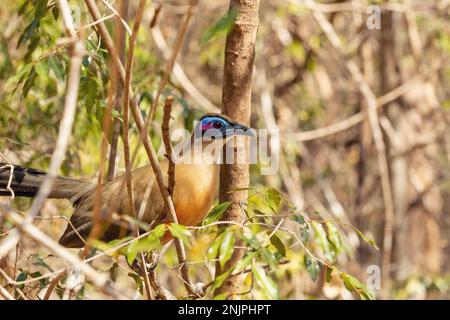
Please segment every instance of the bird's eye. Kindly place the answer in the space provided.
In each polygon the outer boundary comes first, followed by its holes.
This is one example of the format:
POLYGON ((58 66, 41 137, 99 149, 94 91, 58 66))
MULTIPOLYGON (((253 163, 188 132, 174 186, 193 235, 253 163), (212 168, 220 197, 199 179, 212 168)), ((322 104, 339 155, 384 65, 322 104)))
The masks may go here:
POLYGON ((218 129, 222 128, 222 123, 218 121, 214 121, 216 122, 213 122, 213 128, 218 129))

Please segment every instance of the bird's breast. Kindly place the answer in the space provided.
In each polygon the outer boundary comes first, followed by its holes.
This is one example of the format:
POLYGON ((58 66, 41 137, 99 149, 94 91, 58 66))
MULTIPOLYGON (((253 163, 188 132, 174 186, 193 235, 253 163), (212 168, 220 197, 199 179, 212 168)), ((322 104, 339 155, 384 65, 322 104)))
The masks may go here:
POLYGON ((218 184, 218 174, 219 170, 217 165, 201 165, 184 164, 176 166, 175 175, 174 206, 177 214, 178 222, 185 225, 196 225, 206 216, 213 202, 218 184))

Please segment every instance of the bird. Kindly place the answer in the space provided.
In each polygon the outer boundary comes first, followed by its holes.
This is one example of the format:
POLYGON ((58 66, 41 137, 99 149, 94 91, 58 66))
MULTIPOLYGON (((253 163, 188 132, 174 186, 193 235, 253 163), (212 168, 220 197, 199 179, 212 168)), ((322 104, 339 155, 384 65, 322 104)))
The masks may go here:
MULTIPOLYGON (((221 155, 213 150, 220 150, 232 137, 240 135, 255 137, 255 131, 247 126, 234 121, 225 115, 216 113, 209 113, 201 116, 189 138, 182 146, 180 154, 175 163, 175 186, 173 192, 173 202, 179 225, 195 226, 204 219, 212 206, 219 183, 220 161, 216 161, 221 155)), ((132 187, 134 194, 134 211, 130 204, 124 174, 102 184, 100 212, 102 217, 111 217, 111 211, 122 217, 131 216, 139 211, 141 221, 148 224, 155 225, 166 222, 169 217, 151 165, 148 164, 132 170, 132 187), (147 203, 141 211, 141 203, 147 203), (147 196, 148 201, 144 201, 147 196)), ((59 240, 59 244, 68 248, 80 248, 84 246, 94 224, 93 216, 96 199, 96 190, 97 184, 88 180, 61 176, 57 176, 48 198, 67 199, 71 201, 74 211, 66 228, 59 240)), ((39 169, 14 166, 13 176, 9 186, 14 192, 16 197, 34 197, 37 193, 46 176, 46 172, 39 169)), ((104 226, 99 239, 106 242, 124 237, 133 231, 129 224, 124 227, 123 223, 118 223, 114 220, 105 218, 102 222, 104 226)), ((0 196, 12 195, 7 185, 10 179, 10 166, 0 162, 0 196)), ((168 159, 164 159, 159 162, 167 184, 167 171, 169 164, 168 159)))

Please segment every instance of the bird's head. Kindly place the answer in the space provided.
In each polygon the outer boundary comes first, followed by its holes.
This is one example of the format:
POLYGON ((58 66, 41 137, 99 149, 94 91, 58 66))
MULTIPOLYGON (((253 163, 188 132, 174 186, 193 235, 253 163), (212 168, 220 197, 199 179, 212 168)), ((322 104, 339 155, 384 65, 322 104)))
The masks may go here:
POLYGON ((202 116, 196 126, 194 134, 195 134, 196 138, 200 138, 207 137, 213 140, 218 139, 225 139, 233 136, 240 135, 255 137, 255 130, 248 127, 244 125, 231 120, 231 119, 224 115, 215 113, 210 113, 202 116))

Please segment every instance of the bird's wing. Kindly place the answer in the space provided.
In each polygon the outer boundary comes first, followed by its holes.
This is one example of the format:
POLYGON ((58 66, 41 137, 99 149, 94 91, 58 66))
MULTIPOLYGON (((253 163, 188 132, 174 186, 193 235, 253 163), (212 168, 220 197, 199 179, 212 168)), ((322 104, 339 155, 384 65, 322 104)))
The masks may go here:
MULTIPOLYGON (((135 199, 135 208, 133 211, 129 204, 127 188, 124 181, 125 177, 124 175, 118 177, 102 186, 102 202, 101 213, 102 233, 99 238, 104 241, 110 241, 125 236, 130 233, 134 226, 128 226, 124 221, 119 222, 111 218, 112 211, 118 214, 130 216, 142 214, 141 220, 149 224, 153 222, 153 226, 163 222, 164 217, 163 213, 164 209, 164 204, 151 166, 144 166, 133 171, 133 188, 135 199)), ((65 231, 58 242, 65 247, 75 248, 84 246, 85 240, 89 235, 93 225, 92 219, 94 207, 95 191, 94 188, 85 193, 74 202, 75 210, 65 231)), ((162 160, 162 167, 167 165, 162 160)))

